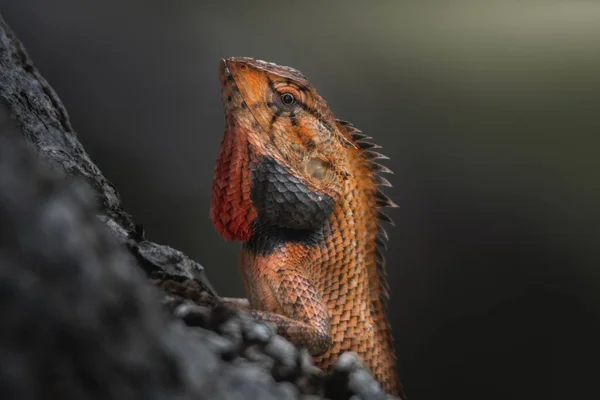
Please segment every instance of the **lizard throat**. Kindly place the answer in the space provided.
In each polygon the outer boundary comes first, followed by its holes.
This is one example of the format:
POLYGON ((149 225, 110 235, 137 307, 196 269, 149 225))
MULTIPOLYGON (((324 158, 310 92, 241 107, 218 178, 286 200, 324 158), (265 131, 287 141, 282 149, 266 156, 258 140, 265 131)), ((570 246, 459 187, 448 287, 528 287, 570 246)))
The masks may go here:
POLYGON ((250 191, 249 166, 251 153, 245 128, 228 122, 217 160, 215 170, 211 196, 210 218, 215 228, 221 236, 228 240, 247 241, 251 235, 251 226, 257 215, 256 209, 250 199, 250 191))

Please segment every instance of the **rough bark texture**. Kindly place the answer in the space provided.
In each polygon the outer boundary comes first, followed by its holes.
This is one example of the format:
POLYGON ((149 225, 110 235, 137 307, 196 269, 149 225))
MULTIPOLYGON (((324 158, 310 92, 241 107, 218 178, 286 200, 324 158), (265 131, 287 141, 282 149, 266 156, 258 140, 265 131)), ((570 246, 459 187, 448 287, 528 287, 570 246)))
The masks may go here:
POLYGON ((273 328, 250 319, 246 314, 233 312, 214 305, 215 294, 206 278, 202 267, 177 250, 144 240, 143 232, 122 208, 117 191, 90 159, 77 139, 65 109, 53 90, 35 68, 18 40, 0 17, 0 317, 0 392, 3 398, 18 399, 56 398, 97 399, 288 398, 385 398, 379 387, 355 356, 349 353, 341 357, 331 374, 326 376, 313 366, 309 355, 273 333, 273 328), (149 284, 140 267, 151 280, 161 291, 149 284))
POLYGON ((21 43, 3 21, 0 19, 0 95, 8 104, 12 115, 18 122, 22 135, 33 150, 54 166, 72 176, 83 177, 95 193, 101 218, 121 242, 125 243, 150 275, 165 280, 171 279, 177 281, 193 279, 204 285, 200 289, 214 293, 206 280, 203 267, 175 249, 144 240, 142 231, 135 226, 130 215, 123 210, 118 193, 111 182, 107 180, 86 153, 72 128, 67 112, 55 92, 34 66, 21 43))

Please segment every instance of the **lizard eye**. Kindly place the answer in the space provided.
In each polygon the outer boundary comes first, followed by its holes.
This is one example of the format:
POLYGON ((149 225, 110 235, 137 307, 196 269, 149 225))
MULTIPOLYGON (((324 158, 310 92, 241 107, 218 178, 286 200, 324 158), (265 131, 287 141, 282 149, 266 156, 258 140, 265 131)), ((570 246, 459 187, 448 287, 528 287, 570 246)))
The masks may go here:
POLYGON ((286 105, 292 105, 296 100, 294 96, 290 93, 286 93, 288 92, 281 94, 281 101, 286 105))
POLYGON ((329 164, 321 159, 315 158, 311 158, 306 165, 306 170, 308 174, 314 178, 319 179, 324 178, 329 168, 329 164))
POLYGON ((284 87, 279 87, 270 93, 270 107, 272 107, 272 111, 284 116, 288 117, 297 113, 302 109, 300 106, 304 100, 300 91, 293 87, 287 85, 284 87))

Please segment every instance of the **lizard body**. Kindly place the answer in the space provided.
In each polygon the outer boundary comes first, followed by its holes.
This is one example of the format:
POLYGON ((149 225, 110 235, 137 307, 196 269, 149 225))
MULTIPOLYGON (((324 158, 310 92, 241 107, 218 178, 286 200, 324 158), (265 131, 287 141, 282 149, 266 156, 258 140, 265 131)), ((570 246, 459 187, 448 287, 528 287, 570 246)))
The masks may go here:
POLYGON ((211 198, 210 220, 223 238, 244 242, 240 258, 241 273, 251 312, 255 317, 276 324, 279 333, 311 353, 316 365, 327 371, 343 351, 354 351, 361 356, 384 389, 391 394, 401 395, 401 386, 397 375, 393 341, 386 315, 387 288, 381 251, 388 237, 379 222, 392 222, 380 208, 397 206, 377 187, 390 185, 380 174, 391 171, 374 161, 385 157, 372 150, 378 147, 366 141, 367 137, 347 122, 335 119, 327 104, 298 70, 249 58, 232 58, 220 61, 220 76, 226 119, 225 133, 217 160, 211 198))

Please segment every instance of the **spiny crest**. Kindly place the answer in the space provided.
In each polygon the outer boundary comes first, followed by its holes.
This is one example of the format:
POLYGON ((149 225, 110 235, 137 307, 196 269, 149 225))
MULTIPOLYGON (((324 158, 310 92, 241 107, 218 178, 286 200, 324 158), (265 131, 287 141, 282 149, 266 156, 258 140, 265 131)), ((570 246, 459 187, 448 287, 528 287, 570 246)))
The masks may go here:
MULTIPOLYGON (((383 226, 383 221, 394 225, 393 220, 385 213, 381 209, 385 207, 399 207, 390 198, 378 188, 384 186, 390 187, 392 186, 388 180, 381 175, 384 173, 393 173, 390 169, 374 161, 389 158, 373 150, 381 147, 367 141, 373 138, 364 134, 349 122, 338 120, 338 123, 349 133, 356 148, 360 150, 371 172, 371 178, 375 186, 374 204, 378 221, 377 228, 377 233, 375 239, 375 251, 376 271, 378 278, 378 296, 383 312, 387 314, 389 295, 389 286, 385 266, 385 260, 383 252, 387 247, 386 243, 389 239, 387 232, 383 226)), ((391 347, 394 348, 394 341, 391 332, 391 327, 386 317, 385 322, 387 329, 387 340, 391 347)))
POLYGON ((375 160, 390 159, 386 156, 373 150, 382 147, 369 141, 372 137, 368 136, 358 129, 350 122, 342 120, 336 120, 349 134, 355 147, 359 149, 371 172, 373 182, 376 187, 374 198, 378 223, 376 239, 376 248, 375 255, 377 267, 377 273, 379 277, 379 295, 384 308, 387 309, 387 301, 389 297, 389 287, 386 274, 383 252, 387 247, 386 243, 389 239, 388 235, 381 223, 386 222, 394 226, 394 223, 390 216, 380 209, 387 207, 394 208, 399 207, 389 197, 378 188, 381 187, 392 187, 391 183, 381 175, 385 173, 392 174, 391 170, 383 165, 376 162, 375 160))

